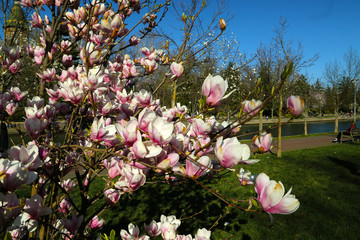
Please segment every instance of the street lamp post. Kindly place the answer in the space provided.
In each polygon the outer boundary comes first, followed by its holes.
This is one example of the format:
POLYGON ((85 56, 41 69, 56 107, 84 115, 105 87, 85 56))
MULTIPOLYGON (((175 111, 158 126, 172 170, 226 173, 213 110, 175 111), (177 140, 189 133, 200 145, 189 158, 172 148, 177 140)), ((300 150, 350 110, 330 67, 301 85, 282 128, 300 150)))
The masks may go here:
POLYGON ((354 81, 353 79, 355 87, 354 90, 355 88, 354 93, 354 121, 356 124, 356 114, 357 110, 356 103, 357 86, 357 83, 358 79, 354 79, 354 81))

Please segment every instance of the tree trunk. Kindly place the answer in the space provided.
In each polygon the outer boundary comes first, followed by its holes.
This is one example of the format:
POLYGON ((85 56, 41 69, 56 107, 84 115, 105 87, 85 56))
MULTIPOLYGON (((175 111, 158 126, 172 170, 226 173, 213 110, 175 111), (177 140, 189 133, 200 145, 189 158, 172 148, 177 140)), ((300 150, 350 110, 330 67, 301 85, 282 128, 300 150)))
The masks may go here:
POLYGON ((338 133, 338 106, 336 106, 335 109, 335 127, 334 132, 337 133, 338 133))
POLYGON ((259 116, 259 131, 260 133, 263 129, 263 125, 262 121, 263 111, 260 111, 259 116))
POLYGON ((281 158, 281 125, 282 109, 282 92, 280 89, 279 96, 279 103, 280 101, 279 105, 278 120, 278 137, 277 146, 278 144, 277 153, 277 157, 281 158))
POLYGON ((173 81, 173 94, 171 104, 171 108, 174 108, 176 103, 176 90, 177 86, 176 88, 176 83, 177 82, 173 81))
POLYGON ((304 120, 304 133, 307 137, 308 134, 307 127, 307 117, 308 109, 309 108, 305 107, 304 120))

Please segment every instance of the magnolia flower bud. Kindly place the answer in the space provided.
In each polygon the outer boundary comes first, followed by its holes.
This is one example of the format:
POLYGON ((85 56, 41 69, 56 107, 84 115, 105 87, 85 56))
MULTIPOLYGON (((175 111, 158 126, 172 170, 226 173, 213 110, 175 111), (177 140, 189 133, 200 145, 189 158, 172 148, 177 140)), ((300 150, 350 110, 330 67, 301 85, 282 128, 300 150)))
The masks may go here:
POLYGON ((174 75, 174 76, 179 77, 181 77, 182 73, 183 75, 184 68, 182 64, 183 63, 179 63, 173 62, 171 65, 171 70, 174 75))
POLYGON ((298 96, 290 96, 287 100, 287 107, 290 112, 293 116, 297 116, 301 114, 303 112, 304 108, 304 102, 302 98, 298 96))
POLYGON ((221 18, 219 21, 220 29, 222 31, 224 31, 226 28, 226 24, 225 20, 221 18))

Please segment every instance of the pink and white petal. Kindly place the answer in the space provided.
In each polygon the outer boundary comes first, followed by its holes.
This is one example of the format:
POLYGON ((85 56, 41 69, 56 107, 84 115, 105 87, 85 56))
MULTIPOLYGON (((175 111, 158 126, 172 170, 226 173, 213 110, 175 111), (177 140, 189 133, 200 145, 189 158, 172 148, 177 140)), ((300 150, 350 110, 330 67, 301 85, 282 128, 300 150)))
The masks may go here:
POLYGON ((262 189, 262 191, 259 196, 260 196, 259 202, 260 201, 265 211, 270 208, 276 205, 280 202, 284 195, 284 188, 281 182, 279 182, 279 183, 273 180, 271 180, 266 187, 262 189))
POLYGON ((256 181, 255 186, 255 190, 257 194, 260 194, 262 190, 270 181, 270 180, 269 176, 264 173, 260 173, 256 178, 255 183, 256 181))
POLYGON ((299 200, 294 197, 296 196, 292 195, 287 196, 289 197, 284 197, 278 204, 273 207, 266 210, 266 211, 270 213, 283 214, 290 214, 294 212, 299 208, 300 204, 299 200))
POLYGON ((250 159, 246 160, 243 160, 240 162, 241 164, 250 165, 254 164, 260 161, 259 159, 250 159))

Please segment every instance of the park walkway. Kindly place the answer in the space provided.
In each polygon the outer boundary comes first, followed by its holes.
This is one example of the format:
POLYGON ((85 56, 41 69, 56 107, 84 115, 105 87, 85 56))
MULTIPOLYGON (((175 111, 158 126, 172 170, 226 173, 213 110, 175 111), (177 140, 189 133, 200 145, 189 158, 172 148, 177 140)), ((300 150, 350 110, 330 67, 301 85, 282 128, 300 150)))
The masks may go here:
MULTIPOLYGON (((313 136, 305 137, 298 137, 292 138, 282 139, 282 151, 290 151, 304 149, 322 147, 320 146, 325 146, 337 144, 338 143, 332 143, 332 141, 335 137, 336 135, 335 133, 332 135, 313 136)), ((277 148, 277 141, 275 138, 273 141, 273 152, 276 152, 277 148)))

